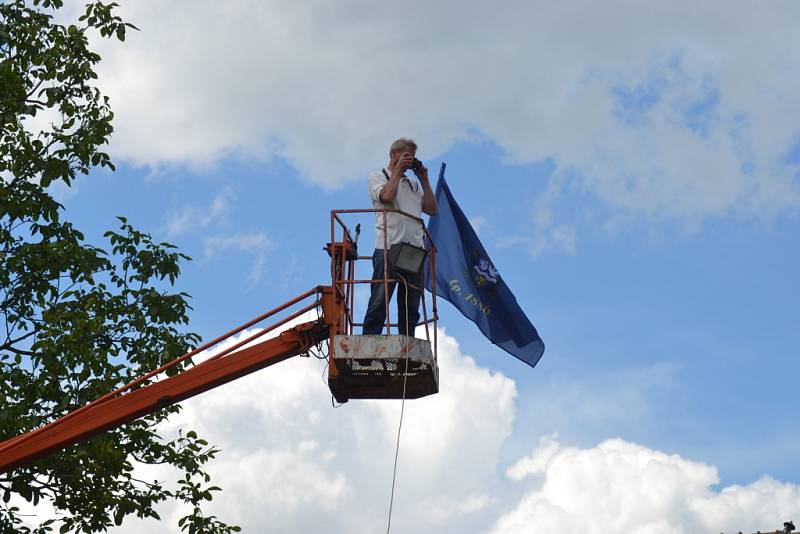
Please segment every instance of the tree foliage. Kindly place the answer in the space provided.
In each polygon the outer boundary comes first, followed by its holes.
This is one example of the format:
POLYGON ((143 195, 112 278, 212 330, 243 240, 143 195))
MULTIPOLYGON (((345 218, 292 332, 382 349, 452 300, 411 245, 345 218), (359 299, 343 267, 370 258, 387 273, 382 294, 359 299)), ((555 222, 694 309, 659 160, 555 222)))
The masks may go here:
MULTIPOLYGON (((97 167, 114 168, 108 154, 102 151, 113 131, 109 101, 95 85, 95 68, 101 57, 90 49, 90 36, 123 39, 132 26, 115 14, 115 3, 88 2, 81 17, 72 24, 60 24, 62 0, 13 0, 0 3, 0 441, 45 424, 184 353, 196 344, 199 336, 185 331, 189 312, 188 295, 172 290, 186 256, 167 243, 157 243, 120 217, 118 230, 106 232, 107 250, 89 244, 82 233, 66 220, 64 209, 51 194, 53 184, 71 185, 77 177, 97 167)), ((168 499, 188 504, 189 513, 178 522, 183 531, 225 533, 240 530, 202 512, 201 505, 216 491, 203 467, 218 451, 191 430, 170 440, 160 437, 155 428, 179 407, 168 408, 0 476, 0 532, 102 532, 131 516, 159 519, 155 507, 168 499), (139 479, 136 463, 174 466, 175 482, 139 479), (54 517, 39 518, 31 528, 19 508, 26 501, 34 506, 46 500, 53 506, 54 517)))

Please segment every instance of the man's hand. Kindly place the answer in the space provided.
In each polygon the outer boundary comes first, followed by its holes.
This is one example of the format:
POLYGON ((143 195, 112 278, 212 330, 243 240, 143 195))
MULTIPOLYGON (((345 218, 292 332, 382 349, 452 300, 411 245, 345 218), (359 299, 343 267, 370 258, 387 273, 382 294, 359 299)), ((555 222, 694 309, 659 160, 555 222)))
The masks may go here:
POLYGON ((423 190, 422 211, 427 214, 432 216, 438 214, 438 205, 428 177, 428 170, 424 165, 420 163, 419 168, 414 171, 419 180, 423 190))
POLYGON ((414 160, 414 155, 408 152, 402 154, 399 158, 395 166, 395 167, 401 174, 405 173, 408 169, 412 168, 414 160))

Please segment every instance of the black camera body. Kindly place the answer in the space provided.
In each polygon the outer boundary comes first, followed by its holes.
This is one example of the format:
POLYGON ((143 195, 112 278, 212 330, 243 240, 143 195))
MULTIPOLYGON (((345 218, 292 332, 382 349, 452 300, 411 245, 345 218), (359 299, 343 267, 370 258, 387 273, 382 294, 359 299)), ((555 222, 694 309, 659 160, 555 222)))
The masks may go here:
POLYGON ((419 159, 415 158, 414 159, 411 168, 415 173, 416 173, 420 171, 422 167, 422 163, 419 159))

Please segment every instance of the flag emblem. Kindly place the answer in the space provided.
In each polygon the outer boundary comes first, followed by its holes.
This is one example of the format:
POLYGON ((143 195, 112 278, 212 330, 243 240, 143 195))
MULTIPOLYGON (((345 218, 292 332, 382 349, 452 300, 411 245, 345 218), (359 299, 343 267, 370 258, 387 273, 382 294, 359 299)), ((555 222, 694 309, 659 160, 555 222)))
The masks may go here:
POLYGON ((474 267, 475 275, 475 282, 478 287, 482 287, 489 283, 494 284, 497 282, 499 275, 494 266, 486 259, 480 259, 474 267))

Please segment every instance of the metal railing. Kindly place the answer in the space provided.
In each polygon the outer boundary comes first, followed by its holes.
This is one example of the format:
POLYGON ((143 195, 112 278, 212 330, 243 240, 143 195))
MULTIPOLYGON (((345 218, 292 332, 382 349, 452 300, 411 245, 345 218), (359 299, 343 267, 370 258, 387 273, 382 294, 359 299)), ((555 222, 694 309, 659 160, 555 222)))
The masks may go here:
POLYGON ((426 255, 428 270, 423 269, 420 287, 406 281, 403 282, 420 292, 421 308, 421 320, 416 324, 410 334, 420 325, 424 325, 426 339, 433 344, 434 359, 436 358, 438 310, 436 296, 436 249, 423 220, 401 210, 390 208, 383 209, 344 209, 331 211, 330 228, 331 244, 343 245, 337 248, 331 246, 331 279, 334 290, 344 300, 345 312, 344 317, 345 325, 333 325, 333 332, 340 331, 336 326, 341 326, 342 333, 353 335, 355 327, 363 327, 363 322, 354 321, 355 285, 360 284, 369 284, 382 283, 384 287, 384 302, 386 309, 385 329, 387 334, 391 334, 393 327, 399 329, 399 323, 392 323, 391 318, 389 292, 390 284, 398 284, 399 278, 389 278, 389 246, 387 234, 387 217, 392 213, 408 218, 420 224, 427 242, 426 255), (343 218, 350 215, 379 213, 383 220, 383 234, 384 274, 382 279, 356 279, 356 265, 358 261, 370 260, 369 272, 372 273, 372 256, 357 255, 356 241, 358 237, 354 238, 343 218), (425 284, 425 276, 430 277, 431 287, 430 297, 431 305, 431 315, 429 319, 425 284), (432 325, 432 335, 428 325, 432 325))

